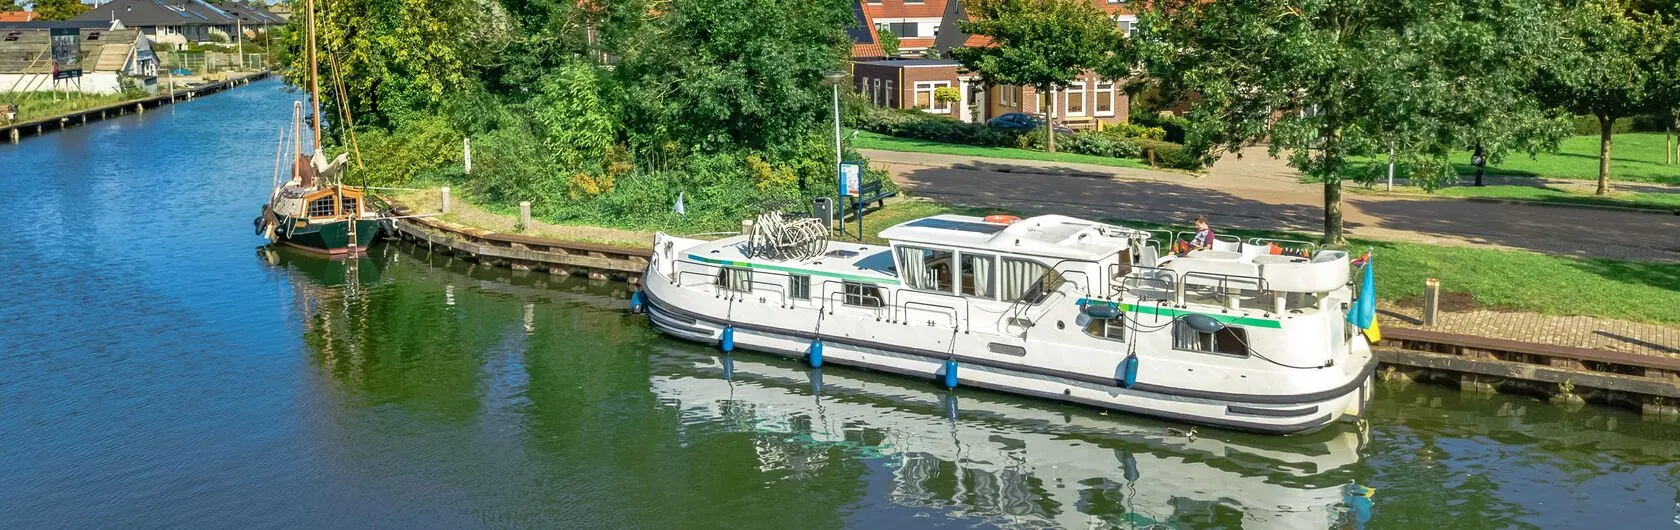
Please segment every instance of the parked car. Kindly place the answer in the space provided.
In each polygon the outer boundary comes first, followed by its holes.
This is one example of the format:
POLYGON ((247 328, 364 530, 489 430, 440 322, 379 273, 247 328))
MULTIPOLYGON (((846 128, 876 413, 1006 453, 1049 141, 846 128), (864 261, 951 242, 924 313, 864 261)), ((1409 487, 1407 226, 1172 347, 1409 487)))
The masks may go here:
MULTIPOLYGON (((1008 113, 989 120, 987 124, 991 126, 1010 129, 1024 132, 1034 130, 1042 125, 1045 121, 1043 115, 1031 115, 1018 113, 1008 113)), ((1059 123, 1055 123, 1054 131, 1059 134, 1073 134, 1074 130, 1059 123)))

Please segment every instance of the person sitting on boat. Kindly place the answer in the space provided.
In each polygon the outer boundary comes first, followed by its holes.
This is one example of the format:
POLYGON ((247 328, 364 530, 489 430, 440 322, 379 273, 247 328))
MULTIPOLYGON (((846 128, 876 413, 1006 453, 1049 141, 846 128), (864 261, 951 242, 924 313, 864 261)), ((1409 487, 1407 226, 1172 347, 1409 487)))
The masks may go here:
POLYGON ((1174 242, 1172 250, 1175 255, 1181 257, 1192 251, 1212 249, 1216 236, 1204 214, 1195 219, 1194 224, 1197 230, 1191 241, 1178 240, 1174 242))

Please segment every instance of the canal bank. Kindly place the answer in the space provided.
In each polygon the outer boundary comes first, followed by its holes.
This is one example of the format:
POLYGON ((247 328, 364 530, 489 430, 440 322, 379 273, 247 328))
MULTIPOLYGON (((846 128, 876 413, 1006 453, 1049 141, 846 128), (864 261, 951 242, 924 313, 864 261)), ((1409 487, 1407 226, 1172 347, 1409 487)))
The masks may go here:
MULTIPOLYGON (((1585 402, 1634 410, 1652 418, 1668 421, 1680 420, 1680 356, 1610 351, 1454 333, 1437 329, 1403 326, 1390 319, 1384 329, 1383 340, 1372 347, 1382 365, 1378 371, 1383 378, 1425 382, 1480 393, 1506 392, 1539 397, 1566 406, 1585 402)), ((611 280, 639 284, 651 250, 630 245, 602 245, 495 232, 434 218, 442 205, 420 209, 389 199, 393 213, 403 218, 396 222, 398 237, 459 258, 515 269, 611 280)), ((1667 335, 1626 338, 1635 342, 1668 341, 1667 335)))
POLYGON ((169 91, 151 96, 67 113, 8 124, 0 124, 0 136, 15 144, 20 142, 22 137, 29 135, 41 135, 51 131, 61 130, 76 126, 86 125, 91 121, 98 121, 130 114, 143 114, 146 110, 183 101, 190 101, 196 98, 264 79, 270 75, 269 70, 255 72, 234 74, 223 80, 180 88, 171 87, 169 91))
POLYGON ((1206 429, 1193 442, 1169 432, 1175 425, 970 389, 951 393, 916 380, 798 362, 671 341, 623 310, 631 288, 622 283, 490 266, 404 244, 379 246, 361 259, 335 261, 286 250, 264 255, 249 220, 270 192, 275 131, 289 121, 294 95, 270 79, 213 98, 28 139, 29 149, 0 149, 0 166, 29 168, 28 174, 0 174, 0 204, 12 224, 46 229, 0 231, 0 367, 0 518, 10 528, 393 527, 899 528, 1043 527, 1308 528, 1576 528, 1612 522, 1632 528, 1667 527, 1680 512, 1680 444, 1675 427, 1617 409, 1559 407, 1518 395, 1465 393, 1397 380, 1378 385, 1368 432, 1349 427, 1298 437, 1257 436, 1206 429))

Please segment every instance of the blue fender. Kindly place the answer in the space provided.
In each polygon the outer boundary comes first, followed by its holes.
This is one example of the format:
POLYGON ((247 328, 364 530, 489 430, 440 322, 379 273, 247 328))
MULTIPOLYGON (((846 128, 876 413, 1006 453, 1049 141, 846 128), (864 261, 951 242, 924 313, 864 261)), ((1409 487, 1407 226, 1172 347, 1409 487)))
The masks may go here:
POLYGON ((958 377, 957 373, 958 367, 958 363, 954 359, 946 360, 944 374, 944 384, 949 389, 955 389, 958 385, 958 377))
POLYGON ((722 332, 720 345, 723 352, 732 352, 734 348, 734 329, 732 325, 725 327, 722 332))
POLYGON ((1140 361, 1135 353, 1130 353, 1122 363, 1122 371, 1123 377, 1121 383, 1121 387, 1129 389, 1135 385, 1140 361))
POLYGON ((639 291, 635 291, 630 298, 630 311, 634 314, 641 314, 645 308, 642 293, 639 291))
POLYGON ((808 360, 810 367, 815 368, 821 368, 823 360, 823 342, 819 339, 815 339, 811 344, 809 351, 808 360))

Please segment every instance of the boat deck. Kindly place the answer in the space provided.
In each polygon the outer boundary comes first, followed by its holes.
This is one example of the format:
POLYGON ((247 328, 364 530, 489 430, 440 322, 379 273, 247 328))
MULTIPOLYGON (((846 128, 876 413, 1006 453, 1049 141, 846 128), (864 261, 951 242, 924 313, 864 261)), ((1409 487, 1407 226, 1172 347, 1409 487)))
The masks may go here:
POLYGON ((750 267, 755 270, 766 270, 823 276, 895 286, 899 282, 890 247, 843 241, 830 241, 822 255, 806 260, 784 260, 749 257, 745 252, 747 239, 742 235, 706 243, 689 250, 682 259, 713 265, 750 267))

